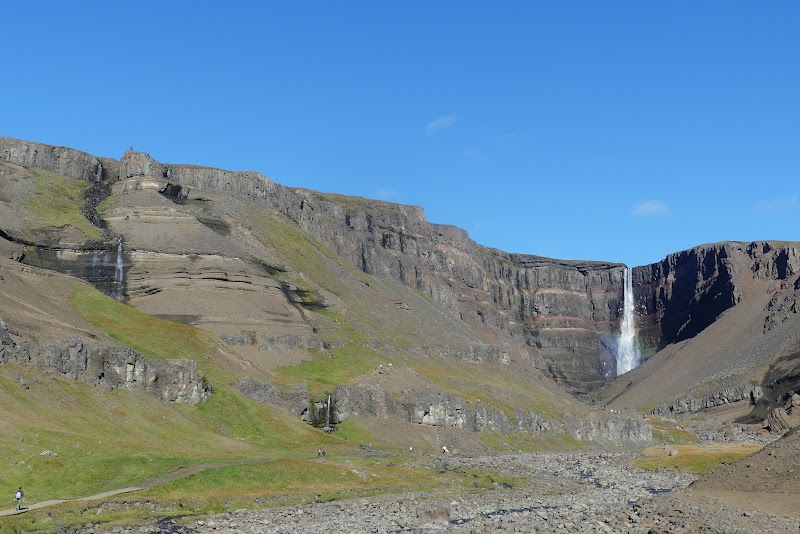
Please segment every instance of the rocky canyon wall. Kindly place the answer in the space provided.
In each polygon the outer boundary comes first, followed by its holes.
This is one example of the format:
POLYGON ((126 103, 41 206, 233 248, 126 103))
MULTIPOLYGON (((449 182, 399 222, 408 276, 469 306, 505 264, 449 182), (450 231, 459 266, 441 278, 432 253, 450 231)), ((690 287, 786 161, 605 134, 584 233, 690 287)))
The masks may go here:
POLYGON ((691 338, 714 322, 723 312, 739 303, 754 281, 774 281, 777 292, 768 309, 764 310, 765 330, 777 322, 781 322, 798 308, 791 289, 793 281, 800 272, 800 246, 796 243, 753 242, 723 242, 699 247, 669 255, 661 262, 633 269, 634 291, 637 310, 640 341, 645 350, 655 351, 669 344, 691 338))
MULTIPOLYGON (((128 150, 120 161, 103 160, 104 177, 111 179, 154 178, 170 186, 172 194, 202 196, 203 191, 225 192, 249 198, 283 214, 355 267, 371 275, 392 278, 431 297, 434 301, 481 333, 487 344, 509 344, 527 355, 528 361, 574 391, 588 391, 615 375, 616 339, 622 318, 624 265, 616 263, 560 260, 505 252, 477 245, 461 228, 426 222, 422 208, 280 186, 259 173, 226 171, 196 166, 161 164, 145 153, 128 150)), ((760 277, 786 281, 798 272, 799 253, 795 245, 727 242, 702 246, 670 255, 660 262, 633 269, 633 282, 640 342, 645 358, 668 344, 695 336, 740 300, 747 281, 760 277)), ((38 166, 82 179, 95 180, 99 159, 75 150, 1 138, 0 158, 25 166, 38 166)), ((773 323, 797 306, 795 301, 775 302, 773 323)))

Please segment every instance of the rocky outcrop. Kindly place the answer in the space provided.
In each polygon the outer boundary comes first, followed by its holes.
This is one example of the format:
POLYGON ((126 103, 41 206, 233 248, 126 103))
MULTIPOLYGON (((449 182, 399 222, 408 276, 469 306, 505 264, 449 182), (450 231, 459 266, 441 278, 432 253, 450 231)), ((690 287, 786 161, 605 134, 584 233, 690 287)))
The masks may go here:
POLYGON ((208 190, 231 193, 237 195, 259 200, 272 199, 276 197, 276 184, 266 177, 257 172, 233 172, 212 168, 187 165, 171 165, 159 163, 146 153, 127 150, 119 163, 119 179, 122 180, 139 177, 154 177, 165 181, 164 188, 165 193, 177 196, 185 196, 189 194, 181 189, 181 185, 194 187, 199 190, 208 190))
POLYGON ((103 176, 103 166, 100 159, 87 153, 66 147, 59 147, 4 137, 0 137, 0 160, 9 162, 24 167, 38 168, 68 177, 92 181, 103 176))
POLYGON ((652 428, 640 419, 611 416, 569 417, 563 422, 547 418, 534 410, 523 411, 518 409, 512 418, 502 411, 478 401, 473 404, 465 402, 459 395, 436 390, 416 391, 404 391, 400 398, 395 398, 376 384, 364 384, 353 387, 339 384, 332 396, 331 422, 337 424, 356 415, 381 418, 395 417, 404 421, 437 427, 457 428, 472 431, 492 431, 500 433, 523 432, 535 435, 554 433, 566 433, 575 439, 595 442, 599 444, 615 444, 619 445, 652 443, 653 439, 652 428))
MULTIPOLYGON (((535 410, 517 410, 513 416, 479 401, 470 404, 458 395, 440 390, 430 385, 424 389, 404 389, 399 393, 392 394, 379 384, 377 380, 367 380, 355 385, 339 384, 331 394, 313 401, 304 385, 293 386, 287 390, 281 390, 273 385, 251 378, 240 380, 239 389, 244 396, 261 403, 287 410, 314 425, 321 426, 325 423, 335 425, 357 416, 371 417, 384 419, 395 418, 405 421, 435 427, 457 428, 475 432, 488 430, 501 433, 524 432, 539 435, 552 431, 564 432, 563 425, 559 422, 545 417, 535 410)), ((400 381, 403 373, 417 374, 412 370, 393 369, 396 374, 390 373, 391 368, 383 368, 376 371, 380 374, 387 373, 384 377, 391 383, 400 381)))
POLYGON ((643 444, 648 444, 654 441, 652 429, 648 424, 641 419, 637 418, 610 416, 590 416, 586 417, 570 416, 566 418, 564 425, 565 431, 576 440, 589 441, 603 445, 616 445, 632 443, 643 444))
MULTIPOLYGON (((800 312, 800 277, 797 277, 793 284, 786 280, 782 280, 778 290, 768 304, 766 317, 764 323, 764 333, 769 332, 779 325, 784 323, 792 316, 800 312)), ((797 274, 798 270, 795 265, 792 271, 797 274)))
POLYGON ((270 384, 250 377, 244 377, 239 384, 239 390, 242 395, 257 402, 271 406, 281 408, 290 412, 297 416, 302 416, 309 408, 310 396, 305 383, 298 385, 289 387, 287 391, 282 391, 270 384))
POLYGON ((798 419, 790 416, 784 408, 780 407, 772 410, 763 422, 762 426, 770 432, 780 434, 784 433, 792 429, 797 423, 798 419))
POLYGON ((503 433, 509 432, 516 426, 539 433, 549 426, 537 414, 532 416, 528 414, 516 425, 501 411, 477 401, 473 407, 457 395, 441 391, 405 391, 400 399, 395 399, 377 384, 364 384, 352 387, 340 383, 333 394, 332 423, 338 423, 357 415, 382 418, 397 417, 406 421, 432 426, 451 427, 474 431, 492 430, 503 433))
POLYGON ((165 361, 147 359, 137 352, 127 348, 111 346, 87 346, 80 337, 73 337, 62 342, 41 347, 27 341, 16 341, 6 324, 0 319, 0 363, 13 362, 48 372, 53 372, 72 380, 85 382, 107 390, 123 389, 145 391, 153 394, 163 401, 196 403, 203 401, 210 392, 210 388, 199 375, 195 361, 185 359, 165 361))
POLYGON ((762 382, 763 394, 747 417, 748 422, 754 423, 761 421, 762 427, 773 433, 782 433, 800 425, 800 351, 776 359, 772 362, 762 382))
POLYGON ((696 398, 686 397, 667 405, 659 406, 652 410, 653 414, 659 416, 694 413, 714 407, 746 400, 752 405, 754 405, 765 396, 761 387, 749 384, 744 384, 738 386, 727 388, 717 393, 701 398, 696 398))

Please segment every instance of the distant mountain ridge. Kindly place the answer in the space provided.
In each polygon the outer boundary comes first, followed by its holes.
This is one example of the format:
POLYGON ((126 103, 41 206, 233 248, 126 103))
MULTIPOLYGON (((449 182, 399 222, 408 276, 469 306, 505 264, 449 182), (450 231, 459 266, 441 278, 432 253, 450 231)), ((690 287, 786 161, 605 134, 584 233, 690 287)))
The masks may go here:
MULTIPOLYGON (((397 282, 433 301, 460 322, 475 342, 495 347, 499 359, 509 354, 537 368, 573 393, 587 393, 614 379, 616 339, 622 317, 623 265, 616 263, 560 260, 506 252, 477 245, 462 228, 426 222, 422 208, 285 187, 258 173, 229 171, 188 165, 161 164, 144 152, 126 151, 120 160, 92 156, 77 150, 0 137, 0 161, 28 168, 37 168, 90 182, 101 182, 117 195, 157 189, 177 201, 202 201, 211 194, 247 199, 283 216, 362 273, 397 282)), ((766 326, 796 321, 800 244, 791 242, 722 242, 671 254, 659 263, 632 268, 640 347, 646 360, 657 355, 659 351, 697 336, 734 308, 751 299, 755 286, 771 292, 769 309, 752 309, 751 320, 762 325, 759 337, 786 335, 766 326)), ((178 241, 155 243, 131 227, 132 208, 114 207, 103 215, 111 233, 122 236, 130 252, 180 252, 178 241)), ((41 244, 80 244, 81 239, 51 231, 36 235, 6 219, 0 229, 13 238, 41 244)), ((683 385, 685 390, 664 392, 664 397, 685 395, 697 384, 715 380, 720 371, 711 366, 683 385)), ((217 254, 226 246, 225 239, 217 232, 218 249, 210 240, 186 243, 185 253, 217 254)), ((740 380, 753 380, 748 374, 767 365, 778 354, 768 349, 739 370, 740 380)))

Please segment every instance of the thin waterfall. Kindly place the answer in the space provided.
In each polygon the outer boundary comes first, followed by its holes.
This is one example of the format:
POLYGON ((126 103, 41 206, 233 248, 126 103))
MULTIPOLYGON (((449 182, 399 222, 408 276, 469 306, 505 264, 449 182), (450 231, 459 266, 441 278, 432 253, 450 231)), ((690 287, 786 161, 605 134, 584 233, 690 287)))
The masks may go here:
POLYGON ((624 271, 623 314, 623 319, 617 347, 617 376, 621 375, 637 367, 640 363, 636 340, 634 304, 634 299, 632 287, 632 270, 626 267, 624 271))
POLYGON ((95 178, 95 182, 99 184, 102 180, 102 174, 103 172, 102 163, 98 161, 98 165, 96 171, 95 178))
POLYGON ((117 242, 117 254, 115 266, 114 285, 114 295, 118 300, 123 297, 124 279, 124 248, 122 238, 120 235, 117 242))
POLYGON ((330 433, 332 429, 331 428, 329 422, 330 424, 330 414, 331 396, 329 395, 327 400, 325 420, 325 424, 323 430, 328 433, 330 433))

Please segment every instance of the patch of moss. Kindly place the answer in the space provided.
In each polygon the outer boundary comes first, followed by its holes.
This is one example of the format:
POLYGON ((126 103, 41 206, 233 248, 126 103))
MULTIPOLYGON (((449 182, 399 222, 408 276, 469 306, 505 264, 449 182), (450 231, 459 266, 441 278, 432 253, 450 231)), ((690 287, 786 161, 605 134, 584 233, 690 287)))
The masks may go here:
POLYGON ((724 463, 731 463, 739 460, 761 449, 761 445, 743 444, 730 444, 716 447, 705 447, 693 445, 679 445, 673 448, 678 453, 673 456, 662 448, 653 448, 646 450, 643 456, 631 461, 631 465, 648 470, 667 469, 705 474, 720 467, 724 463))

